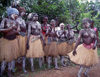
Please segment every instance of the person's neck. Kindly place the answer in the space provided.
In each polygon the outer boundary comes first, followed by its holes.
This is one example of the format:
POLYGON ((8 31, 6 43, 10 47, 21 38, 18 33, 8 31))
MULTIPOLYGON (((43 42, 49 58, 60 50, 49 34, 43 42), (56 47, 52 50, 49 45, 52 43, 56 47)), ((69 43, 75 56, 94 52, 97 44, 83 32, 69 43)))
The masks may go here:
POLYGON ((92 30, 94 27, 95 26, 91 26, 92 30))
POLYGON ((45 25, 48 23, 46 22, 42 23, 45 25))
POLYGON ((33 22, 36 22, 36 20, 33 20, 33 22))
POLYGON ((55 28, 55 26, 52 26, 52 28, 55 28))

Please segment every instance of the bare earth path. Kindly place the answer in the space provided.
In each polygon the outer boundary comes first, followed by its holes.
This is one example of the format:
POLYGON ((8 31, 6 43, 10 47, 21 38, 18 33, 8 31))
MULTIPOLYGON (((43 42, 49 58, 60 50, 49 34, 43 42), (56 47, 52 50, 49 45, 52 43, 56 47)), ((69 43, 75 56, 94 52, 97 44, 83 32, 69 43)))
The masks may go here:
MULTIPOLYGON (((21 74, 16 76, 19 77, 77 77, 77 73, 79 69, 79 66, 73 66, 75 67, 69 66, 67 67, 61 67, 60 70, 54 70, 54 69, 43 71, 35 72, 31 73, 33 72, 30 72, 26 74, 21 74)), ((100 77, 100 62, 99 60, 99 64, 98 64, 92 68, 91 69, 89 73, 89 76, 92 77, 100 77)), ((85 77, 83 74, 82 77, 85 77)))

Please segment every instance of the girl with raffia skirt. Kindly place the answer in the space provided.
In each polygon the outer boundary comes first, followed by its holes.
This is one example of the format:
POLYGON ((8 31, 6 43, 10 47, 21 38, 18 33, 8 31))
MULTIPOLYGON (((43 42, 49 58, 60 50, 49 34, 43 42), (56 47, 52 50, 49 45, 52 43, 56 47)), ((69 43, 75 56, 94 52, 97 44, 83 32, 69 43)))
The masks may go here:
POLYGON ((45 52, 48 58, 48 68, 52 67, 50 66, 52 57, 54 57, 55 69, 58 69, 57 59, 58 55, 57 42, 57 37, 55 29, 55 20, 52 19, 50 23, 50 26, 47 31, 46 34, 48 37, 48 43, 46 45, 46 51, 45 52))
POLYGON ((18 18, 17 19, 18 24, 19 22, 20 33, 19 31, 20 35, 18 37, 18 42, 19 46, 20 54, 22 58, 22 65, 24 73, 28 72, 27 71, 26 72, 25 67, 26 55, 25 57, 26 53, 26 44, 27 38, 26 34, 27 36, 26 31, 26 25, 25 20, 21 17, 25 16, 25 14, 26 10, 22 8, 19 9, 20 14, 18 18))
POLYGON ((65 26, 64 23, 61 23, 59 27, 60 29, 61 30, 57 30, 58 42, 57 46, 58 52, 61 58, 61 62, 62 66, 66 66, 64 63, 64 59, 65 61, 64 56, 66 56, 68 52, 67 51, 67 43, 66 34, 67 36, 65 29, 64 30, 65 26))
POLYGON ((65 27, 67 28, 66 32, 67 36, 66 34, 67 38, 67 51, 68 53, 72 51, 74 49, 75 45, 75 36, 74 32, 71 28, 71 25, 69 24, 65 27))
POLYGON ((0 58, 2 59, 1 62, 2 60, 1 67, 1 75, 2 75, 4 70, 5 70, 6 65, 8 62, 8 76, 11 77, 12 63, 12 61, 18 58, 19 57, 20 57, 19 47, 18 44, 17 35, 19 34, 19 30, 18 25, 19 25, 16 21, 17 18, 19 14, 19 11, 17 9, 13 8, 8 8, 7 10, 8 18, 4 18, 1 23, 0 28, 0 30, 3 34, 4 32, 4 35, 2 39, 1 38, 2 42, 0 42, 0 58))
MULTIPOLYGON (((47 42, 48 42, 47 35, 46 37, 46 32, 50 25, 48 23, 48 17, 46 16, 43 17, 43 22, 41 28, 42 26, 42 33, 46 44, 47 42)), ((47 46, 45 46, 47 45, 43 46, 44 53, 45 53, 44 59, 44 63, 47 62, 47 56, 45 52, 47 51, 46 48, 47 50, 47 46)), ((43 40, 42 43, 43 44, 43 40)))
POLYGON ((94 30, 90 28, 90 25, 88 21, 87 22, 88 18, 84 18, 82 21, 83 29, 80 31, 79 36, 74 49, 73 52, 69 53, 70 60, 76 64, 80 65, 80 69, 78 73, 78 77, 81 77, 82 70, 85 68, 86 68, 86 70, 84 74, 86 77, 89 77, 88 74, 90 67, 93 66, 98 63, 98 57, 96 43, 97 45, 97 38, 96 34, 94 30), (80 43, 81 39, 83 41, 81 45, 80 43))
POLYGON ((31 20, 29 24, 28 22, 28 33, 27 46, 27 50, 26 57, 29 58, 30 58, 31 64, 31 70, 34 71, 33 57, 34 58, 39 58, 39 65, 41 69, 42 65, 42 58, 44 57, 44 53, 42 43, 40 39, 42 38, 44 44, 44 41, 41 29, 41 25, 38 21, 38 15, 36 13, 32 13, 31 15, 32 19, 32 22, 31 20))

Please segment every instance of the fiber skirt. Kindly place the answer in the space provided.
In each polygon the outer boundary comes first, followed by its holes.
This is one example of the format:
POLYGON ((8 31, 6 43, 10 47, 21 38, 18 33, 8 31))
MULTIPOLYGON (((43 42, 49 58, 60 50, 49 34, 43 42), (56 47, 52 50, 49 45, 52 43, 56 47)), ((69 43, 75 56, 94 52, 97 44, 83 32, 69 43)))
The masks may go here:
POLYGON ((75 46, 75 43, 69 44, 67 42, 67 53, 68 53, 72 52, 75 46))
POLYGON ((45 56, 48 56, 48 52, 49 50, 50 44, 46 44, 44 47, 44 52, 45 56))
POLYGON ((40 39, 38 39, 34 41, 32 41, 32 40, 34 36, 32 36, 30 37, 29 46, 29 50, 27 50, 27 52, 26 57, 31 58, 37 58, 45 56, 44 55, 44 53, 42 43, 40 39))
POLYGON ((48 49, 47 52, 48 50, 47 55, 50 56, 58 56, 59 54, 57 47, 58 49, 57 44, 57 42, 52 42, 48 45, 48 49))
POLYGON ((2 46, 3 38, 0 38, 0 62, 4 61, 3 60, 3 57, 1 53, 2 53, 2 49, 1 51, 2 46))
POLYGON ((27 37, 25 35, 24 37, 20 35, 18 37, 18 43, 20 52, 20 56, 25 56, 26 54, 26 45, 27 37))
POLYGON ((59 43, 57 46, 59 55, 60 55, 64 56, 68 54, 67 44, 68 45, 66 42, 61 42, 63 43, 59 43))
POLYGON ((82 44, 78 46, 76 50, 77 54, 74 56, 72 53, 72 52, 68 54, 70 58, 70 60, 76 64, 82 65, 88 67, 88 66, 92 66, 98 63, 99 60, 97 52, 97 47, 95 50, 91 49, 88 49, 83 46, 83 44, 82 44))
POLYGON ((8 40, 4 38, 1 38, 0 41, 0 61, 6 60, 4 61, 9 62, 13 60, 18 58, 19 56, 20 58, 20 55, 18 43, 18 39, 17 38, 13 40, 8 40))

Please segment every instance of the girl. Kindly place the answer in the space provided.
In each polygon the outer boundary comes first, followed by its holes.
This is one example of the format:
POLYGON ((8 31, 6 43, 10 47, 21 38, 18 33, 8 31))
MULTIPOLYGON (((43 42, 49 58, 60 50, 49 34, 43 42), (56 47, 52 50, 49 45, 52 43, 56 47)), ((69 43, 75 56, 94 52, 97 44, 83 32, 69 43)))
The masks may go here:
POLYGON ((57 48, 58 46, 58 51, 61 58, 61 63, 63 66, 67 66, 64 64, 64 56, 68 55, 67 54, 67 43, 66 34, 67 36, 65 29, 64 30, 65 26, 64 23, 61 23, 59 27, 60 27, 60 30, 57 30, 58 41, 57 48))
POLYGON ((86 70, 84 74, 86 77, 89 77, 87 73, 89 72, 90 67, 98 63, 98 58, 96 45, 97 43, 97 38, 96 34, 94 30, 90 28, 90 25, 88 21, 87 20, 89 19, 85 18, 84 18, 82 22, 83 27, 84 28, 80 31, 79 36, 74 49, 73 52, 69 53, 70 60, 76 64, 80 65, 80 69, 78 73, 78 77, 81 77, 81 75, 83 68, 86 68, 86 70), (80 43, 81 39, 83 41, 81 45, 80 43))
POLYGON ((50 27, 48 29, 46 33, 46 36, 48 36, 48 42, 46 46, 47 46, 47 49, 45 53, 47 54, 48 58, 48 68, 50 68, 51 60, 52 57, 54 57, 55 69, 58 69, 57 58, 58 54, 57 45, 57 37, 55 29, 55 20, 52 19, 50 23, 50 27))
POLYGON ((44 57, 44 53, 42 44, 40 38, 42 38, 44 44, 44 41, 41 29, 41 25, 38 21, 38 16, 35 12, 34 14, 31 14, 32 20, 32 22, 31 20, 29 24, 28 22, 28 34, 27 38, 28 36, 27 41, 27 50, 26 57, 29 58, 30 58, 31 64, 31 70, 34 71, 33 58, 39 58, 39 65, 41 69, 42 65, 42 58, 44 57))
POLYGON ((0 43, 1 44, 0 47, 1 51, 0 49, 0 59, 2 59, 1 62, 2 60, 1 67, 1 75, 2 75, 4 70, 5 70, 6 65, 8 62, 8 76, 11 77, 12 62, 14 60, 18 58, 19 56, 20 58, 20 55, 18 43, 17 37, 16 37, 19 33, 19 29, 18 25, 19 25, 16 20, 18 18, 19 12, 17 9, 13 8, 8 8, 7 12, 8 16, 8 18, 4 18, 1 23, 0 28, 0 30, 3 34, 4 32, 4 35, 1 42, 0 43))

